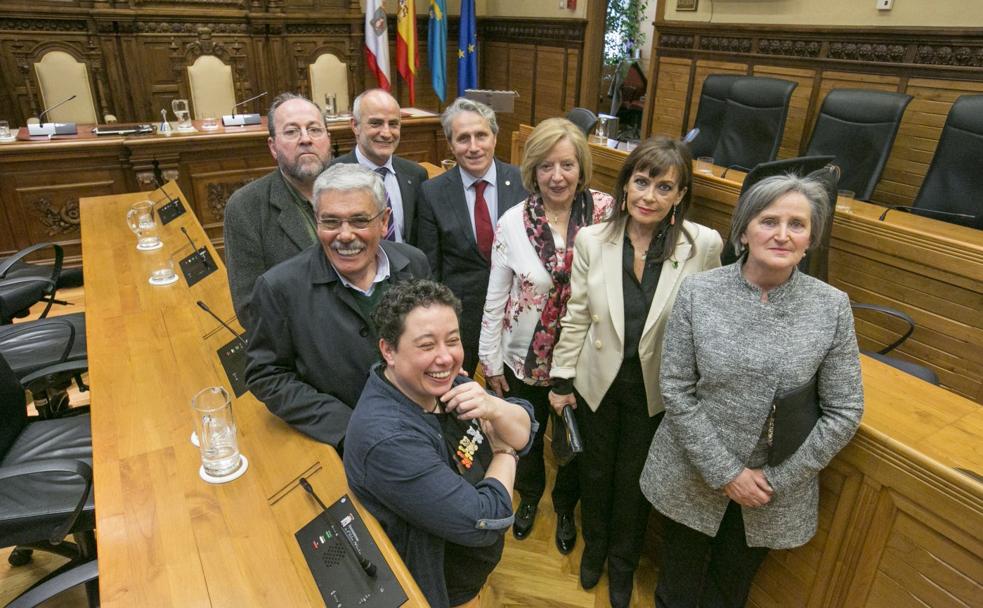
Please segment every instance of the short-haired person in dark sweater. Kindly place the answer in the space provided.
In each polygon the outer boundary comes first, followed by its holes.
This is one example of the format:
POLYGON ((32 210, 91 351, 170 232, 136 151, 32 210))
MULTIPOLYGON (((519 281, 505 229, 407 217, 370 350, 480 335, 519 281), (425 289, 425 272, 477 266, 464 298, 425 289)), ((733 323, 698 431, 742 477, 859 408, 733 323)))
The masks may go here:
POLYGON ((390 215, 381 178, 377 174, 358 165, 344 164, 330 167, 317 178, 314 187, 318 243, 266 272, 258 279, 248 306, 254 323, 249 341, 246 379, 249 389, 276 415, 306 434, 340 449, 349 420, 373 364, 379 360, 376 331, 370 317, 381 296, 394 284, 407 279, 429 277, 429 265, 423 253, 412 246, 383 240, 390 215))
POLYGON ((460 302, 445 285, 416 279, 395 285, 384 295, 373 316, 384 362, 373 369, 349 424, 344 459, 345 470, 351 490, 381 524, 432 607, 478 606, 478 593, 501 558, 505 533, 513 520, 512 497, 518 454, 528 450, 537 429, 531 404, 520 399, 501 399, 460 373, 464 354, 459 329, 460 302))

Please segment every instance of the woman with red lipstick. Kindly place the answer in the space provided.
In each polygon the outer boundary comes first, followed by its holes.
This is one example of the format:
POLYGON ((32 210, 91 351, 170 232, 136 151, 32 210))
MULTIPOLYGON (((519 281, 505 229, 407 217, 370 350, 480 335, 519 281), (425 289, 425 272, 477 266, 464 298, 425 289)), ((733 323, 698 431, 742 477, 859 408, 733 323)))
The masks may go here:
POLYGON ((548 398, 558 413, 566 406, 574 407, 585 448, 580 458, 581 509, 585 546, 580 567, 581 584, 588 590, 596 585, 607 561, 610 603, 615 607, 628 607, 632 593, 634 573, 640 557, 650 507, 637 484, 651 440, 662 417, 663 406, 658 381, 659 365, 664 329, 679 285, 686 276, 719 266, 722 243, 718 232, 685 219, 691 200, 692 157, 683 142, 660 137, 643 142, 628 156, 616 183, 617 208, 611 220, 582 230, 575 244, 570 295, 552 365, 553 389, 548 398))
POLYGON ((463 358, 458 319, 461 304, 446 286, 427 280, 411 280, 394 284, 383 296, 374 313, 383 363, 373 369, 348 425, 343 463, 350 488, 381 524, 432 607, 477 606, 477 594, 502 555, 504 533, 512 522, 511 494, 519 454, 528 449, 536 429, 529 403, 499 399, 460 373, 463 358))
POLYGON ((655 436, 639 483, 645 495, 666 518, 656 603, 659 608, 744 607, 754 576, 770 549, 788 549, 805 544, 816 533, 819 496, 818 472, 847 444, 859 424, 864 407, 859 358, 849 299, 845 293, 797 270, 797 264, 822 233, 830 212, 824 186, 813 180, 787 175, 765 178, 741 196, 732 219, 731 240, 739 257, 736 263, 688 278, 680 288, 666 333, 660 380, 666 418, 655 436), (772 452, 773 439, 781 437, 782 422, 774 416, 791 408, 807 415, 805 428, 814 423, 808 435, 790 443, 787 452, 772 452), (782 395, 794 393, 807 397, 796 402, 782 395))
MULTIPOLYGON (((520 169, 524 188, 532 193, 523 203, 513 206, 500 217, 492 250, 491 268, 479 343, 479 357, 488 386, 500 396, 510 395, 531 401, 541 428, 529 455, 520 462, 515 485, 521 499, 512 533, 519 540, 526 538, 532 529, 539 501, 545 489, 546 477, 543 456, 543 438, 549 413, 550 364, 570 288, 569 283, 574 241, 580 229, 604 219, 613 204, 612 196, 588 189, 592 171, 591 154, 583 132, 567 119, 555 118, 542 121, 529 136, 520 169)), ((570 553, 577 539, 573 514, 579 495, 576 460, 559 469, 551 496, 557 520, 555 542, 560 553, 570 553)))

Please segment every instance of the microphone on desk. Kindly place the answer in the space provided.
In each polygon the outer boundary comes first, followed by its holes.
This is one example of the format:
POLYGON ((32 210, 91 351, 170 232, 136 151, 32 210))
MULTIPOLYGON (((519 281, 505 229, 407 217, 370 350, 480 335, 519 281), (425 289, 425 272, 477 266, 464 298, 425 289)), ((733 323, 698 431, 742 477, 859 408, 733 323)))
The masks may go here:
POLYGON ((321 508, 323 512, 328 518, 332 525, 337 525, 341 530, 340 534, 345 540, 348 546, 354 554, 362 570, 370 577, 375 578, 377 570, 375 565, 365 557, 344 531, 344 527, 341 523, 336 521, 329 511, 327 506, 321 500, 305 477, 301 477, 299 480, 300 485, 312 496, 321 508))
MULTIPOLYGON (((156 190, 159 190, 166 197, 166 203, 172 203, 178 200, 177 198, 168 193, 165 189, 166 183, 160 178, 155 175, 154 178, 154 182, 157 187, 156 190)), ((152 201, 155 207, 159 204, 165 201, 152 201)))
POLYGON ((77 129, 76 124, 72 122, 66 123, 43 123, 41 119, 49 112, 75 99, 78 94, 74 94, 69 97, 43 110, 38 116, 38 124, 28 124, 28 132, 30 136, 46 136, 50 137, 53 135, 72 135, 77 134, 77 129))
POLYGON ((933 209, 917 208, 901 205, 894 206, 888 206, 885 210, 879 217, 879 221, 884 221, 888 213, 892 210, 898 210, 917 215, 924 213, 928 215, 934 214, 942 217, 955 218, 972 221, 978 217, 970 214, 942 211, 933 209))
POLYGON ((191 245, 193 252, 196 252, 198 257, 206 269, 210 269, 211 266, 205 253, 206 250, 199 250, 187 231, 186 227, 182 226, 181 225, 180 229, 187 239, 191 245))
POLYGON ((268 93, 265 91, 258 95, 234 104, 232 107, 232 114, 228 115, 223 115, 222 120, 224 126, 236 126, 257 125, 261 123, 261 119, 259 114, 251 113, 236 115, 236 108, 255 100, 264 96, 268 93))
POLYGON ((238 339, 243 345, 247 345, 247 342, 240 333, 237 332, 217 315, 202 301, 198 300, 196 303, 199 307, 211 316, 238 339))

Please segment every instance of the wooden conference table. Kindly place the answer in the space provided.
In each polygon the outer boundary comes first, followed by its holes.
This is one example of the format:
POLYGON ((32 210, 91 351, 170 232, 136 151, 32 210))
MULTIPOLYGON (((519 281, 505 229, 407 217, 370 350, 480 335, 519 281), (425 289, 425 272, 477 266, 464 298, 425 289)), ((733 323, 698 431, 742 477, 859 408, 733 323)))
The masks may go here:
MULTIPOLYGON (((268 412, 249 392, 233 401, 241 450, 250 463, 243 477, 223 485, 209 485, 198 477, 199 453, 189 440, 193 425, 189 399, 206 386, 221 385, 232 393, 215 352, 232 337, 194 303, 200 299, 237 330, 224 265, 209 245, 219 269, 189 289, 183 277, 171 286, 155 287, 148 284, 150 254, 136 251, 135 238, 123 220, 130 203, 147 198, 147 192, 81 199, 81 218, 86 284, 86 324, 90 370, 96 506, 102 606, 324 606, 321 596, 293 534, 319 514, 319 508, 297 483, 305 475, 328 505, 348 491, 341 462, 333 448, 305 437, 268 412)), ((198 246, 208 241, 194 213, 186 213, 162 228, 163 253, 179 258, 192 251, 180 229, 183 225, 198 246)), ((427 603, 375 519, 359 509, 408 596, 407 606, 423 606, 427 603)), ((167 184, 168 193, 180 195, 175 183, 167 184)))

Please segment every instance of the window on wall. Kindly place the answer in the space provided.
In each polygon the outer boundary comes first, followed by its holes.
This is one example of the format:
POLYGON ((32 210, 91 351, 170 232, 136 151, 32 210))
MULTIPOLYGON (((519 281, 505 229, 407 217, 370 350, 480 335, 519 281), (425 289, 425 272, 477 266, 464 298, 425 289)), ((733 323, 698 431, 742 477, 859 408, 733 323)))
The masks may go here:
POLYGON ((641 30, 641 23, 646 11, 648 4, 647 0, 609 0, 605 22, 604 62, 609 65, 618 63, 625 59, 637 57, 645 41, 645 35, 641 30))

